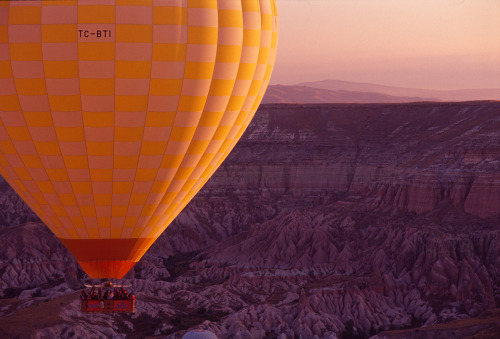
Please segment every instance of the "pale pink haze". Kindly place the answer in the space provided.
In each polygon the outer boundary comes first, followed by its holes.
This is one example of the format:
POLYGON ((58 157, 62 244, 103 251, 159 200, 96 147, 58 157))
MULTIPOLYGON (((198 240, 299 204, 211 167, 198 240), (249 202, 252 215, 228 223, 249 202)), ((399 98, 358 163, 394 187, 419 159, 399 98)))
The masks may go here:
POLYGON ((293 84, 301 82, 329 79, 336 79, 360 82, 368 82, 395 86, 440 89, 479 88, 500 88, 500 0, 278 0, 280 20, 280 34, 277 60, 271 84, 293 84))

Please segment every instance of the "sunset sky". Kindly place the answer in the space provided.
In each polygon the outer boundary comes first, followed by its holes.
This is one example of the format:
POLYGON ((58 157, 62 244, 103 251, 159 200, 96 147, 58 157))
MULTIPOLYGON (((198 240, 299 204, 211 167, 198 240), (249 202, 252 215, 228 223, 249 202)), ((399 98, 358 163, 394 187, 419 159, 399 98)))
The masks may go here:
POLYGON ((500 88, 500 0, 278 0, 280 32, 277 60, 271 84, 293 84, 305 81, 332 79, 374 83, 405 87, 440 89, 473 88, 500 88))

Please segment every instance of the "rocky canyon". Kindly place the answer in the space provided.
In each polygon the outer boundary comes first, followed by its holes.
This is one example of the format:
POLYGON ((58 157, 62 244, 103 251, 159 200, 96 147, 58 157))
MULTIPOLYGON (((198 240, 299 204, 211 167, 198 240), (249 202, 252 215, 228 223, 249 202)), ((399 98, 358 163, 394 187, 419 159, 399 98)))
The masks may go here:
POLYGON ((79 292, 90 280, 67 251, 3 180, 0 185, 0 337, 13 338, 89 337, 116 338, 179 338, 192 328, 210 329, 220 338, 438 338, 460 338, 480 334, 489 339, 499 335, 500 305, 500 101, 476 101, 447 103, 426 102, 389 104, 270 104, 262 106, 237 146, 206 185, 125 278, 137 296, 136 314, 85 314, 80 312, 79 292))

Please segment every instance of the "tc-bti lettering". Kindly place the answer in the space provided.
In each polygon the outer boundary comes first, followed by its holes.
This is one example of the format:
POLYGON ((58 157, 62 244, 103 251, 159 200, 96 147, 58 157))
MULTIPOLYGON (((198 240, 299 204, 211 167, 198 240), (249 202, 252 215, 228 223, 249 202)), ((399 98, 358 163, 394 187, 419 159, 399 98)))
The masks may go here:
POLYGON ((98 30, 94 31, 84 30, 78 30, 80 39, 81 38, 87 38, 91 37, 104 38, 110 38, 112 35, 112 31, 110 30, 98 30))

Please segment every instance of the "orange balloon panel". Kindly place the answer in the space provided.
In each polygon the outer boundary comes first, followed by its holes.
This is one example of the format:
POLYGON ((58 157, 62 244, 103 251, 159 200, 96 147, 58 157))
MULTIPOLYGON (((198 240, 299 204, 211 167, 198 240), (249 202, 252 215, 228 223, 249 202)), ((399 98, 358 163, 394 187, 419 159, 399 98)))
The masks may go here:
POLYGON ((275 0, 92 0, 56 1, 0 1, 0 173, 74 255, 91 278, 121 278, 131 268, 210 177, 232 149, 248 125, 260 103, 269 82, 276 54, 278 20, 275 0))

